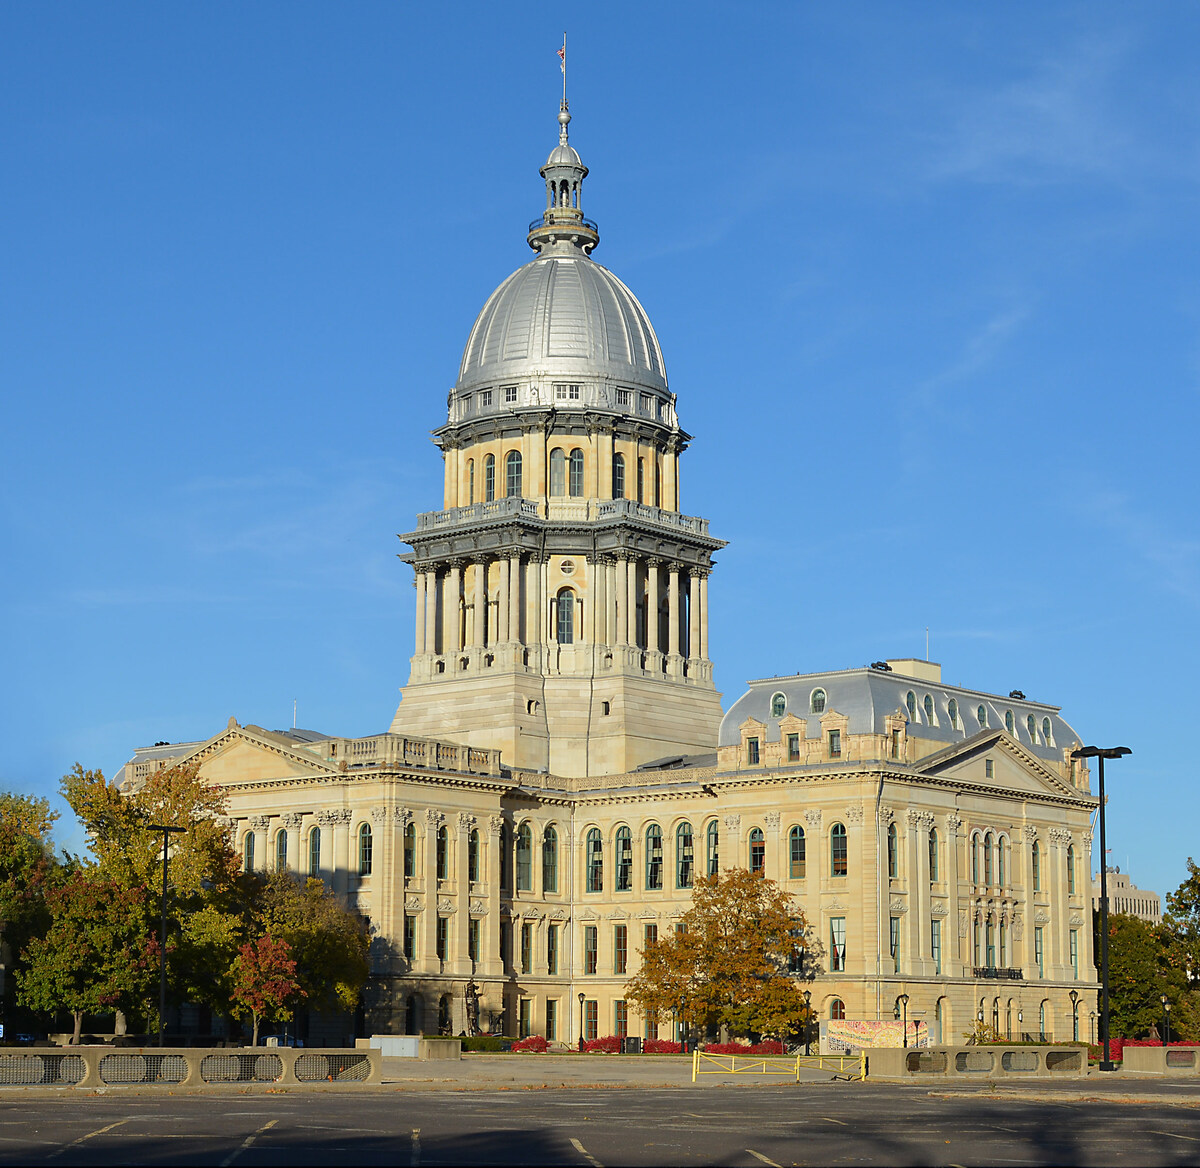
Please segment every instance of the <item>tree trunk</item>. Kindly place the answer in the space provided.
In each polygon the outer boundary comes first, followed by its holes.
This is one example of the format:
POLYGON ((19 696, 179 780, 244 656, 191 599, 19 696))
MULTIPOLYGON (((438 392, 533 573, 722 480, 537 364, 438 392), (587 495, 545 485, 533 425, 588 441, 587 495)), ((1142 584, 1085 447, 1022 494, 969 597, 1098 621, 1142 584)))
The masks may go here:
POLYGON ((259 1029, 259 1016, 257 1012, 252 1014, 253 1025, 252 1028, 252 1046, 257 1047, 258 1043, 259 1029))
POLYGON ((73 1016, 74 1028, 73 1034, 70 1045, 79 1045, 81 1037, 81 1032, 83 1016, 83 1011, 72 1011, 73 1016))

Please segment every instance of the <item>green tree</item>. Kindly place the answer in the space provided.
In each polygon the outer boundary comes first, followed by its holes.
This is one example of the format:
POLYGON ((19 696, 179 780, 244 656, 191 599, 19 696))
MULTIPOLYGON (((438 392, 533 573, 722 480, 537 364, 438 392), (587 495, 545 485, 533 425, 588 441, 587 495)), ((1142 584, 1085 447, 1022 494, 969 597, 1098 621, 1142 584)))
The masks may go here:
MULTIPOLYGON (((1167 925, 1155 925, 1129 914, 1109 915, 1109 990, 1110 1032, 1113 1037, 1140 1038, 1162 1024, 1161 995, 1165 993, 1171 1006, 1171 1026, 1173 1035, 1190 1033, 1195 1025, 1195 1012, 1188 986, 1187 973, 1178 942, 1167 925)), ((1095 913, 1095 924, 1098 935, 1100 915, 1095 913)), ((1101 948, 1096 936, 1096 953, 1101 948)))
POLYGON ((291 1017, 293 1004, 306 995, 296 978, 297 962, 290 956, 291 948, 286 941, 266 934, 241 946, 232 968, 231 1001, 243 1007, 252 1019, 252 1045, 257 1046, 260 1022, 264 1020, 287 1019, 291 1017))
POLYGON ((790 896, 774 882, 748 870, 736 868, 696 881, 689 910, 681 918, 682 929, 643 948, 641 970, 626 983, 626 995, 646 1017, 656 1018, 676 1012, 689 1027, 723 1025, 736 1034, 756 1033, 783 1037, 799 1030, 809 1018, 798 976, 789 972, 789 965, 806 945, 809 930, 802 912, 790 896))
POLYGON ((73 1015, 74 1027, 72 1042, 78 1043, 84 1013, 107 1013, 140 994, 157 969, 157 949, 143 888, 130 888, 86 870, 75 871, 62 885, 48 891, 45 898, 51 921, 46 934, 31 939, 23 954, 23 970, 17 1000, 31 1009, 53 1013, 66 1009, 73 1015))

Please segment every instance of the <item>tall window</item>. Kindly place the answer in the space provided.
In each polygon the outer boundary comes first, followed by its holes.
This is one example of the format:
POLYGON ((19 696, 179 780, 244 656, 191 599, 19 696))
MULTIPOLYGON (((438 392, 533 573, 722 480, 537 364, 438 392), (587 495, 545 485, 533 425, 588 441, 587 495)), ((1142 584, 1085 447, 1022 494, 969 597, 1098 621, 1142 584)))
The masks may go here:
POLYGON ((320 828, 314 826, 309 833, 309 874, 313 876, 319 876, 321 869, 321 833, 320 828))
POLYGON ((1005 839, 1002 837, 998 837, 996 843, 997 886, 1001 888, 1005 887, 1005 839))
POLYGON ((846 968, 846 940, 845 917, 830 917, 830 972, 844 972, 846 968))
POLYGON ((372 831, 369 824, 363 823, 360 827, 358 835, 358 872, 360 876, 369 876, 372 870, 373 848, 372 831))
POLYGON ((1069 934, 1069 947, 1070 963, 1072 968, 1074 981, 1079 979, 1079 959, 1078 930, 1072 929, 1069 934))
POLYGON ((286 830, 279 830, 276 836, 276 868, 281 871, 286 869, 287 865, 287 834, 286 830))
POLYGON ((934 703, 930 694, 925 694, 923 700, 923 706, 926 723, 931 725, 934 724, 934 703))
POLYGON ((543 833, 543 852, 542 857, 543 867, 542 890, 546 893, 557 893, 557 831, 553 825, 547 825, 543 833))
POLYGON ((938 837, 936 828, 931 828, 929 834, 928 846, 929 854, 929 877, 931 882, 936 882, 939 878, 939 860, 938 837))
POLYGON ((971 860, 972 882, 974 885, 978 885, 980 881, 979 873, 980 871, 979 859, 980 843, 978 836, 973 836, 971 840, 971 860))
POLYGON ((617 453, 613 455, 612 468, 612 495, 614 499, 625 498, 625 462, 623 454, 617 453))
POLYGON ((1007 732, 1011 735, 1014 735, 1015 725, 1014 716, 1012 710, 1007 710, 1005 714, 1005 723, 1007 732))
POLYGON ((521 454, 517 451, 511 451, 507 454, 505 462, 506 482, 506 497, 519 497, 522 492, 522 461, 521 454))
POLYGON ((1036 893, 1041 890, 1041 878, 1040 847, 1038 842, 1034 841, 1031 854, 1032 874, 1033 889, 1036 893))
POLYGON ((803 828, 797 825, 791 828, 789 834, 789 876, 793 879, 804 879, 806 874, 806 842, 803 828))
POLYGON ((828 732, 828 741, 829 757, 832 759, 840 758, 842 753, 840 730, 835 729, 828 732))
POLYGON ((787 758, 788 762, 798 762, 800 759, 800 741, 798 733, 789 733, 787 736, 787 758))
POLYGON ((719 871, 719 828, 716 819, 709 821, 706 831, 706 874, 711 877, 717 875, 719 871))
POLYGON ((594 1041, 598 1036, 598 1000, 590 999, 585 1002, 585 1020, 584 1025, 586 1041, 594 1041))
POLYGON ((988 724, 986 708, 982 703, 976 708, 977 720, 981 728, 986 728, 988 724))
POLYGON ((887 830, 887 866, 889 879, 894 879, 898 878, 898 841, 896 824, 890 823, 887 830))
POLYGON ((404 919, 403 948, 405 959, 410 962, 416 959, 416 917, 408 913, 404 919))
POLYGON ((1032 715, 1028 715, 1026 721, 1028 733, 1032 744, 1036 744, 1037 740, 1036 718, 1032 715))
POLYGON ((599 892, 603 890, 603 849, 601 833, 598 828, 590 828, 586 836, 586 892, 599 892))
POLYGON ((589 975, 596 975, 598 966, 598 926, 584 926, 584 974, 589 975))
POLYGON ((760 759, 759 740, 756 736, 746 738, 746 759, 747 765, 758 765, 760 759))
POLYGON ((415 857, 416 843, 415 824, 410 820, 405 826, 403 836, 403 870, 405 878, 412 878, 415 873, 415 857))
POLYGON ((444 825, 438 828, 436 839, 436 877, 439 881, 448 879, 448 830, 444 825))
POLYGON ((934 972, 939 976, 942 972, 941 923, 940 919, 934 918, 931 922, 930 936, 931 940, 931 956, 935 967, 934 972))
POLYGON ((657 943, 658 939, 658 928, 657 924, 646 924, 644 927, 644 948, 657 943))
POLYGON ((545 1036, 547 1040, 552 1042, 557 1040, 557 1012, 558 1002, 553 999, 546 1000, 545 1029, 545 1036))
POLYGON ((1051 745, 1051 723, 1049 718, 1043 718, 1042 725, 1042 734, 1044 744, 1048 746, 1051 745))
POLYGON ((518 1032, 520 1040, 530 1037, 532 1032, 531 1013, 532 1002, 527 998, 520 998, 518 1005, 518 1032))
POLYGON ((781 691, 773 695, 771 701, 771 716, 774 718, 782 718, 786 712, 786 697, 781 691))
POLYGON ((646 830, 646 888, 650 890, 662 889, 663 884, 663 848, 661 827, 652 823, 646 830))
POLYGON ((559 971, 559 924, 550 924, 547 929, 547 974, 556 975, 559 971))
POLYGON ((956 730, 959 728, 959 715, 957 701, 952 698, 948 701, 947 710, 948 719, 952 728, 956 730))
POLYGON ((563 496, 566 492, 566 458, 562 449, 556 447, 550 453, 550 495, 555 496, 563 496))
POLYGON ((1044 1041, 1046 1036, 1046 1028, 1047 1016, 1046 1003, 1044 1000, 1040 1003, 1039 1010, 1039 1037, 1044 1041))
POLYGON ((989 969, 994 969, 996 965, 995 938, 995 926, 993 920, 989 917, 986 923, 986 964, 989 969))
POLYGON ((984 884, 991 887, 993 883, 993 837, 989 831, 983 838, 984 872, 984 884))
POLYGON ((831 829, 830 835, 831 855, 831 876, 844 876, 848 874, 848 854, 847 835, 845 825, 836 822, 831 829))
POLYGON ((760 875, 764 872, 765 864, 765 839, 763 831, 757 827, 751 830, 749 838, 749 848, 750 870, 760 875))
POLYGON ((493 455, 489 454, 485 457, 484 464, 484 501, 489 502, 495 500, 495 459, 493 455))
POLYGON ((628 926, 624 924, 616 924, 614 928, 614 974, 625 974, 627 970, 628 936, 628 926))
POLYGON ((470 918, 468 924, 468 957, 473 962, 478 963, 480 959, 480 922, 478 918, 470 918))
POLYGON ((905 700, 910 722, 916 722, 916 699, 914 691, 908 691, 905 700))
POLYGON ((584 493, 584 457, 581 449, 576 448, 571 451, 569 458, 569 493, 571 497, 582 497, 584 493))
POLYGON ((474 459, 469 459, 467 463, 468 493, 468 500, 469 504, 474 504, 475 500, 475 464, 474 459))
POLYGON ((520 946, 520 967, 523 974, 532 973, 533 927, 532 922, 524 922, 521 927, 520 946))
POLYGON ((1034 933, 1034 958, 1038 973, 1038 978, 1044 978, 1044 931, 1042 926, 1035 926, 1034 933))
POLYGON ((632 887, 632 872, 633 862, 631 830, 623 826, 618 829, 615 837, 616 891, 629 891, 632 887))
POLYGON ((1075 881, 1075 853, 1073 844, 1068 846, 1066 857, 1068 894, 1072 895, 1076 892, 1075 881))
POLYGON ((436 954, 439 960, 443 961, 446 959, 448 951, 448 918, 444 916, 438 916, 436 926, 436 954))
POLYGON ((516 837, 515 863, 516 887, 516 892, 527 892, 532 890, 532 830, 529 822, 525 821, 519 826, 516 837))
MULTIPOLYGON (((244 871, 249 872, 254 871, 255 859, 255 831, 250 831, 244 836, 243 851, 243 862, 244 871)), ((320 830, 315 828, 314 831, 320 830)))
POLYGON ((1007 924, 1005 920, 1001 919, 998 926, 999 944, 999 964, 1001 968, 1008 968, 1008 955, 1007 924))
POLYGON ((480 839, 478 829, 471 829, 468 838, 468 879, 470 883, 478 883, 480 879, 480 852, 479 847, 480 839))
POLYGON ((845 1009, 844 1002, 840 999, 834 998, 830 1005, 830 1009, 829 1016, 831 1020, 845 1020, 845 1009))
POLYGON ((677 887, 682 889, 693 887, 694 862, 693 834, 691 824, 685 821, 678 826, 676 836, 677 870, 677 887))
POLYGON ((573 644, 574 640, 575 608, 575 600, 573 591, 567 587, 558 591, 556 608, 557 614, 557 643, 562 644, 573 644))
POLYGON ((614 1034, 618 1037, 623 1038, 627 1036, 628 1032, 628 1008, 625 1000, 616 1000, 614 1003, 614 1034))
POLYGON ((889 935, 890 953, 893 963, 894 972, 899 972, 900 968, 900 918, 893 915, 890 919, 889 935))

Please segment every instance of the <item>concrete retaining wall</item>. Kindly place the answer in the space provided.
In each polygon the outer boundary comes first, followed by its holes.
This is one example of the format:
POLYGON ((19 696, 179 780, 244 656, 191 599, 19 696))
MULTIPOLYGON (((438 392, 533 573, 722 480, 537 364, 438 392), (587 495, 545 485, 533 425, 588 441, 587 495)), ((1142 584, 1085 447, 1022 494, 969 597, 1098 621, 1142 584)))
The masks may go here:
POLYGON ((989 1045, 985 1046, 937 1046, 921 1049, 876 1049, 868 1051, 868 1079, 918 1080, 929 1078, 952 1078, 967 1079, 1084 1078, 1087 1073, 1087 1049, 1082 1047, 989 1045))
POLYGON ((356 1040, 356 1049, 376 1049, 385 1057, 411 1058, 422 1061, 435 1060, 461 1060, 461 1038, 428 1037, 417 1035, 374 1035, 369 1038, 356 1040))
POLYGON ((1122 1053, 1122 1069, 1126 1071, 1152 1073, 1169 1076, 1200 1076, 1200 1046, 1136 1046, 1124 1046, 1122 1053))
POLYGON ((380 1083, 382 1063, 379 1051, 334 1049, 310 1050, 291 1048, 115 1048, 94 1046, 0 1054, 0 1086, 75 1086, 89 1088, 113 1085, 202 1086, 207 1085, 265 1083, 300 1085, 319 1083, 380 1083))

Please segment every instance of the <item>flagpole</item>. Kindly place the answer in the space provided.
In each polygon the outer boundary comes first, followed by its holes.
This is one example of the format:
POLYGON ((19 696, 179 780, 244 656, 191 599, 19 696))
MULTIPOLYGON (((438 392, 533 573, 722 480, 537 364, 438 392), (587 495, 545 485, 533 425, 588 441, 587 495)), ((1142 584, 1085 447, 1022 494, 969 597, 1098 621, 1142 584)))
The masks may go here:
POLYGON ((563 103, 565 108, 567 98, 566 56, 567 36, 566 31, 564 31, 562 68, 563 78, 563 103))

